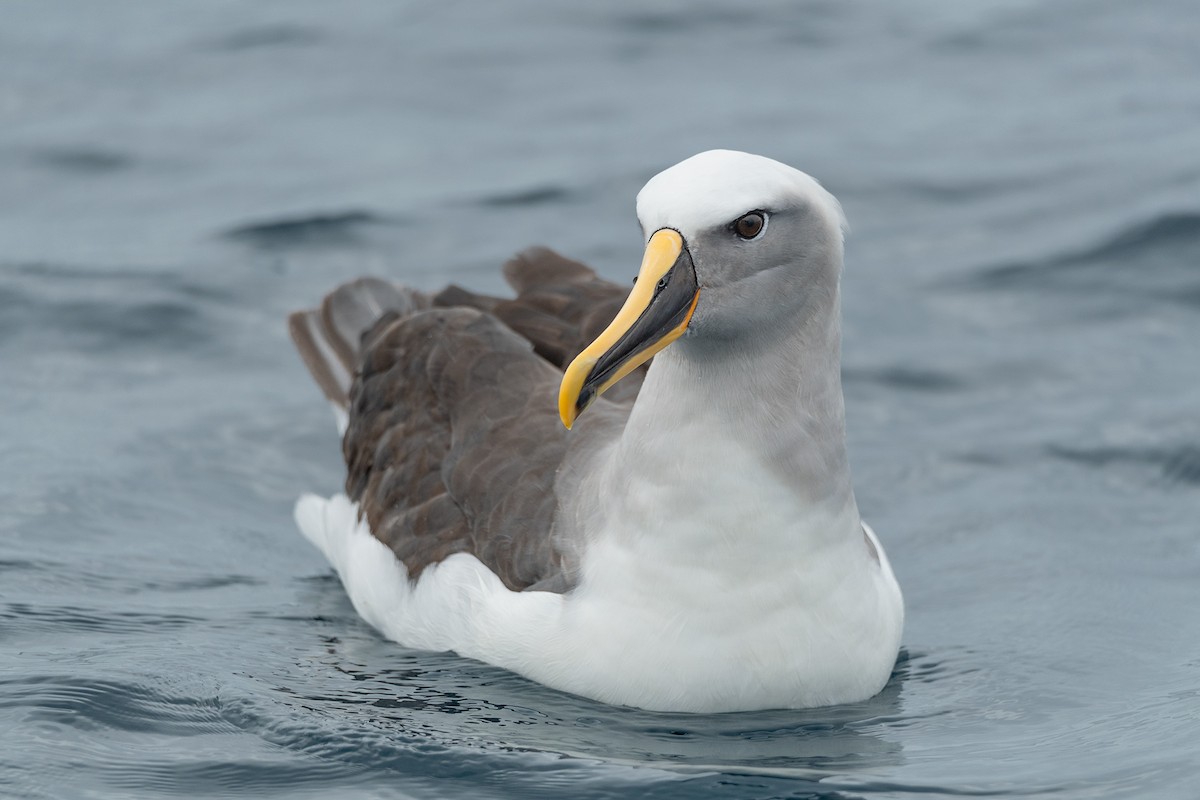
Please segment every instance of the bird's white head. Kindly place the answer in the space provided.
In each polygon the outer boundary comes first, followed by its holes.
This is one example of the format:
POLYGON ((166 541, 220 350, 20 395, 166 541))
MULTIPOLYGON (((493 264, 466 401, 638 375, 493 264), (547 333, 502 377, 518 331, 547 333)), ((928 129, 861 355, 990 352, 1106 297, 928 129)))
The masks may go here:
POLYGON ((836 198, 806 173, 767 157, 732 150, 710 150, 691 157, 659 173, 649 180, 637 196, 637 213, 647 240, 660 228, 674 228, 688 237, 710 229, 728 228, 744 214, 755 211, 800 208, 815 216, 837 237, 846 226, 842 210, 836 198))
POLYGON ((634 289, 610 327, 576 358, 564 375, 559 401, 563 421, 569 428, 578 414, 601 393, 685 333, 713 345, 730 342, 739 347, 762 337, 784 319, 803 319, 807 309, 828 307, 840 277, 845 220, 838 201, 809 175, 769 158, 734 151, 712 150, 694 156, 654 176, 638 194, 637 207, 646 242, 645 256, 634 289))

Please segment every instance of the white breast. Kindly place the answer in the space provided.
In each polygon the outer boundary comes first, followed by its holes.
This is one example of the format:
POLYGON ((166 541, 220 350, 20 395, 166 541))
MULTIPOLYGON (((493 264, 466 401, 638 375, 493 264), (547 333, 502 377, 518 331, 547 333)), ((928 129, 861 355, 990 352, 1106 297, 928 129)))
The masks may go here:
POLYGON ((608 479, 620 495, 610 512, 595 515, 604 525, 591 533, 578 588, 565 597, 561 615, 556 621, 555 652, 527 672, 540 681, 606 701, 657 709, 705 711, 821 705, 865 699, 881 689, 892 669, 904 617, 899 590, 882 550, 878 564, 870 553, 853 502, 836 509, 801 508, 794 494, 743 446, 707 430, 697 432, 686 452, 655 446, 652 433, 639 437, 649 448, 634 461, 615 455, 608 468, 622 474, 608 479))

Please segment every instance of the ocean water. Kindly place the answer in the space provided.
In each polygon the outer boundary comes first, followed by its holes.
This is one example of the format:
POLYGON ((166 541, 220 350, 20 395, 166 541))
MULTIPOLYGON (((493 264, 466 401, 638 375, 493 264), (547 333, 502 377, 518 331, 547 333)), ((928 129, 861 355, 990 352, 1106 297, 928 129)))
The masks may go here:
POLYGON ((0 796, 19 798, 227 797, 452 798, 908 798, 912 797, 1195 798, 1200 779, 1200 89, 1200 10, 1191 0, 1007 2, 560 3, 256 2, 9 1, 0 37, 0 796), (859 706, 691 717, 601 706, 452 655, 411 651, 383 639, 358 620, 324 560, 293 529, 290 506, 301 491, 335 492, 343 474, 331 416, 286 339, 284 317, 347 277, 370 272, 431 289, 451 281, 502 292, 497 266, 525 245, 545 243, 624 281, 641 256, 632 198, 649 175, 695 152, 719 145, 768 154, 815 174, 842 200, 851 222, 844 287, 844 368, 851 453, 860 507, 883 539, 907 598, 903 655, 885 692, 859 706))

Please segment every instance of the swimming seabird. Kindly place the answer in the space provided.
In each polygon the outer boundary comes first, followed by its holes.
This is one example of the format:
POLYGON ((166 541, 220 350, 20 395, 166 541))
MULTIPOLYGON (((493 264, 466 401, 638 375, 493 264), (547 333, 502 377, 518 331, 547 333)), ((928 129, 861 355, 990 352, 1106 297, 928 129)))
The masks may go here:
POLYGON ((360 616, 386 636, 412 648, 460 653, 598 701, 657 710, 705 712, 817 706, 864 700, 884 687, 897 656, 903 620, 901 593, 879 539, 859 518, 847 462, 840 370, 840 284, 844 220, 837 200, 807 174, 762 156, 710 150, 652 177, 636 198, 646 251, 631 292, 546 249, 527 250, 504 266, 516 299, 494 299, 453 286, 433 296, 375 279, 361 279, 334 290, 318 309, 292 314, 289 327, 304 360, 340 417, 348 474, 343 495, 301 497, 294 514, 301 530, 330 560, 360 616))

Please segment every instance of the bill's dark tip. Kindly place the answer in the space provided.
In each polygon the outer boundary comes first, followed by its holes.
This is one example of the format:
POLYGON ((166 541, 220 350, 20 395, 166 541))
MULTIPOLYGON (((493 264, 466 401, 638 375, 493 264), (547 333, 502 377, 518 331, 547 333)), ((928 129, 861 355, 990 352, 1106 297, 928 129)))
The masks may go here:
POLYGON ((597 383, 593 381, 590 374, 589 377, 582 389, 576 401, 576 416, 581 415, 594 400, 597 383))
POLYGON ((585 380, 576 403, 577 413, 582 413, 594 400, 598 389, 628 361, 656 343, 686 320, 699 287, 693 260, 685 243, 675 262, 661 280, 650 303, 635 322, 615 344, 597 360, 585 380))

